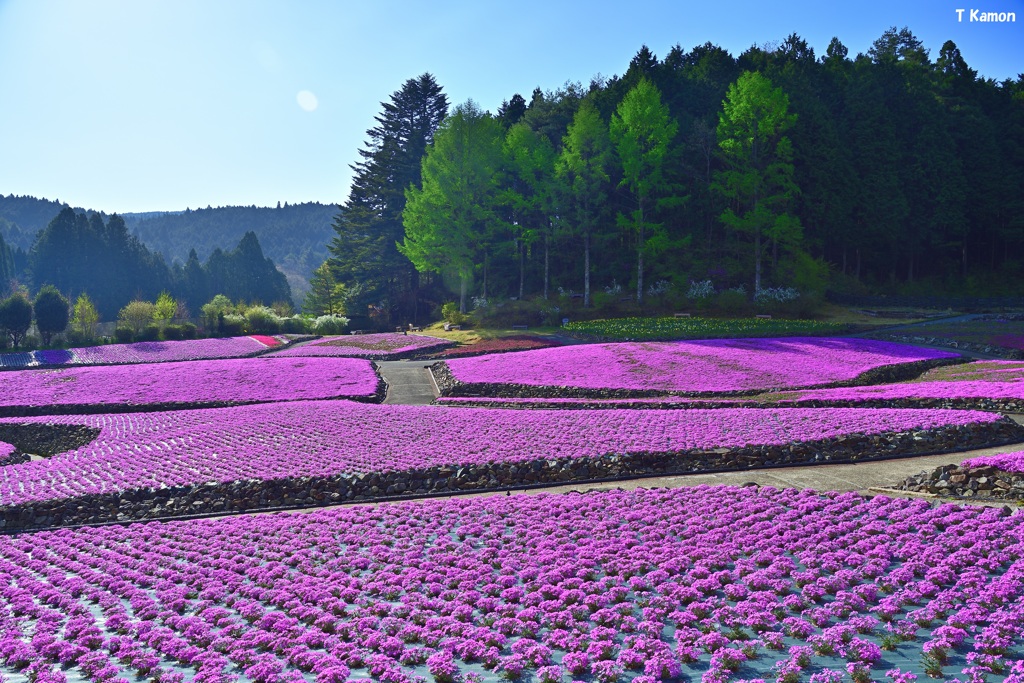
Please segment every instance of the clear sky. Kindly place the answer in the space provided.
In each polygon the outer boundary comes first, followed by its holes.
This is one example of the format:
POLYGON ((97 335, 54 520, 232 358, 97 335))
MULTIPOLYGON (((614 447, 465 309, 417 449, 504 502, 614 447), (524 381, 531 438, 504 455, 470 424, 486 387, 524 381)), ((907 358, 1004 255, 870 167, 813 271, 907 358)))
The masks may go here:
POLYGON ((955 40, 969 66, 998 81, 1024 73, 1024 0, 986 0, 982 10, 1017 12, 1017 24, 959 23, 955 9, 977 7, 964 0, 869 1, 853 3, 710 0, 606 1, 522 0, 514 3, 485 0, 329 0, 0 0, 0 194, 34 195, 109 212, 157 211, 227 205, 273 206, 279 201, 340 203, 347 197, 352 164, 381 105, 406 79, 431 71, 454 105, 470 98, 492 112, 518 91, 528 99, 535 86, 550 91, 571 80, 587 84, 595 74, 620 75, 643 43, 661 58, 677 43, 686 49, 711 41, 737 55, 752 45, 779 42, 795 31, 821 54, 835 35, 855 54, 865 51, 887 28, 908 26, 936 58, 944 40, 955 40))

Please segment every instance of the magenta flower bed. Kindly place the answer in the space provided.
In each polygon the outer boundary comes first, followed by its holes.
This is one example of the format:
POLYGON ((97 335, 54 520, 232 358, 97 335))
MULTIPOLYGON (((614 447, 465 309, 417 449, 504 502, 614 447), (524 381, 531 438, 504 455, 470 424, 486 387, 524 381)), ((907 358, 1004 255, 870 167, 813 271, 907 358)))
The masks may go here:
POLYGON ((72 350, 74 357, 73 364, 99 364, 142 363, 246 357, 261 353, 274 346, 266 338, 240 337, 154 342, 139 342, 128 344, 115 344, 82 348, 72 350))
POLYGON ((379 380, 369 361, 358 359, 330 358, 251 358, 159 363, 150 365, 77 367, 52 370, 25 370, 0 373, 0 408, 30 407, 40 408, 76 405, 96 406, 169 404, 240 403, 345 397, 368 397, 375 394, 379 380))
POLYGON ((11 444, 6 442, 0 441, 0 460, 13 453, 17 449, 11 444))
POLYGON ((852 402, 885 399, 971 399, 1013 399, 1024 400, 1024 361, 978 361, 961 365, 934 369, 926 373, 917 381, 902 383, 802 391, 786 398, 794 400, 848 401, 852 402))
POLYGON ((1016 451, 1014 452, 974 458, 963 461, 962 465, 970 467, 991 467, 1008 472, 1020 474, 1024 474, 1024 451, 1016 451))
POLYGON ((371 334, 334 336, 299 344, 273 353, 274 356, 327 356, 360 357, 380 359, 449 346, 452 342, 446 339, 414 334, 407 335, 398 333, 375 333, 371 334))
POLYGON ((1024 676, 1024 515, 1004 516, 1000 510, 789 490, 701 487, 693 489, 459 499, 325 510, 306 515, 270 515, 34 533, 0 539, 0 660, 6 669, 46 683, 74 680, 224 680, 335 683, 369 678, 394 683, 515 679, 526 681, 617 683, 675 680, 714 683, 728 680, 819 681, 862 680, 906 682, 925 679, 927 655, 943 680, 1020 683, 1024 676))
POLYGON ((465 383, 511 384, 592 389, 650 390, 693 393, 726 392, 808 387, 852 380, 867 371, 889 365, 958 357, 953 353, 870 340, 833 338, 784 338, 634 343, 594 344, 534 350, 520 353, 447 360, 454 378, 465 383))
POLYGON ((997 422, 1001 417, 993 413, 947 410, 892 410, 844 409, 592 410, 527 411, 480 408, 453 409, 436 406, 373 405, 344 401, 302 401, 240 407, 110 415, 78 415, 1 419, 0 423, 89 425, 102 431, 91 444, 61 455, 0 470, 0 506, 128 489, 260 479, 404 471, 437 466, 527 462, 556 458, 595 458, 610 454, 657 452, 667 453, 820 440, 845 434, 869 434, 997 422))

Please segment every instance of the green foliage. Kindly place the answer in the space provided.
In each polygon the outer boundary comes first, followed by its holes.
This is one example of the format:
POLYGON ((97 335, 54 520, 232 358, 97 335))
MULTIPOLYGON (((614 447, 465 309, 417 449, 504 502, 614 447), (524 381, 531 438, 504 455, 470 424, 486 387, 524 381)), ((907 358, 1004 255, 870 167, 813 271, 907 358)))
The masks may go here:
POLYGON ((178 304, 168 291, 162 291, 159 295, 153 309, 153 319, 162 330, 176 315, 178 304))
POLYGON ((802 236, 800 220, 787 211, 789 202, 798 191, 793 179, 792 144, 784 134, 795 122, 796 116, 789 112, 789 99, 781 89, 774 87, 769 79, 757 72, 745 72, 729 89, 719 119, 717 134, 720 150, 728 167, 716 174, 715 187, 731 205, 720 216, 721 221, 739 235, 752 242, 754 255, 754 292, 761 289, 765 241, 791 248, 798 245, 802 236))
POLYGON ((96 331, 96 327, 100 319, 100 316, 95 306, 87 294, 83 292, 76 300, 72 312, 72 327, 86 340, 91 340, 95 338, 96 331))
POLYGON ((37 328, 45 345, 50 345, 54 335, 62 332, 67 328, 69 321, 69 301, 53 285, 44 285, 37 294, 33 302, 33 311, 37 328))
POLYGON ((0 302, 0 332, 14 347, 18 347, 24 340, 31 325, 33 312, 32 305, 23 293, 18 292, 0 302))
POLYGON ((118 320, 121 325, 131 330, 133 336, 138 336, 146 325, 153 321, 156 307, 152 302, 137 299, 130 302, 121 309, 118 314, 118 320))
POLYGON ((146 342, 158 341, 161 336, 161 331, 159 326, 153 323, 149 323, 142 328, 135 336, 135 341, 146 342))
POLYGON ((584 306, 590 306, 591 247, 594 235, 600 231, 606 219, 610 181, 609 171, 612 158, 612 150, 607 128, 595 106, 590 100, 584 100, 574 117, 563 139, 563 147, 556 166, 556 174, 562 182, 560 188, 568 211, 563 224, 567 233, 582 238, 584 262, 584 306))
POLYGON ((407 189, 421 187, 421 163, 437 128, 447 114, 448 100, 432 75, 425 73, 414 79, 410 79, 382 105, 382 113, 374 119, 377 124, 367 132, 369 140, 365 148, 358 151, 361 159, 355 166, 349 197, 336 216, 333 227, 336 234, 330 245, 331 269, 335 277, 357 297, 356 303, 361 311, 371 304, 381 308, 386 319, 401 317, 411 320, 415 318, 421 293, 419 274, 409 259, 399 253, 398 245, 406 236, 403 221, 407 189))
POLYGON ((610 340, 662 340, 761 337, 840 334, 845 331, 845 327, 834 323, 816 321, 752 318, 732 319, 663 317, 659 318, 625 318, 576 322, 570 322, 567 327, 570 332, 610 340))
POLYGON ((135 334, 132 328, 125 325, 119 325, 115 329, 114 339, 115 339, 117 343, 129 343, 133 342, 135 338, 135 334))
POLYGON ((460 311, 459 305, 455 302, 446 302, 441 308, 442 319, 446 322, 452 324, 461 324, 465 322, 467 318, 465 314, 460 311))
POLYGON ((280 331, 281 324, 280 319, 277 315, 271 308, 264 306, 254 306, 247 309, 245 313, 245 323, 247 332, 254 334, 274 334, 280 331))
POLYGON ((309 331, 314 334, 327 336, 344 334, 347 330, 350 321, 346 317, 338 315, 322 315, 313 320, 309 326, 309 331))
POLYGON ((468 284, 476 264, 483 262, 493 233, 497 226, 497 180, 502 158, 502 130, 497 121, 470 100, 458 107, 440 126, 421 164, 422 188, 410 187, 406 193, 406 204, 403 214, 405 237, 399 249, 420 272, 454 273, 461 283, 460 311, 465 312, 468 284))
POLYGON ((325 261, 314 272, 310 285, 310 290, 307 294, 303 306, 303 311, 311 316, 330 315, 340 315, 345 313, 345 307, 347 299, 347 291, 344 284, 337 282, 329 261, 325 261))
POLYGON ((669 187, 665 177, 664 169, 670 143, 677 132, 678 124, 672 119, 657 87, 646 78, 642 78, 622 99, 611 120, 610 133, 622 165, 623 179, 619 186, 628 188, 636 202, 630 212, 619 215, 619 225, 635 233, 637 240, 637 279, 636 300, 642 303, 644 291, 644 258, 646 254, 664 247, 668 236, 663 232, 663 224, 653 220, 659 201, 667 198, 669 187))

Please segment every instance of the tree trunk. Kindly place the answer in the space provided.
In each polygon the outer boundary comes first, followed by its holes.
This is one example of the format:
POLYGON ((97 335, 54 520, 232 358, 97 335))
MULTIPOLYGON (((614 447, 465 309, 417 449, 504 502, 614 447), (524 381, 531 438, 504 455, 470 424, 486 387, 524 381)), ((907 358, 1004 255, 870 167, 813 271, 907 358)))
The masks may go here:
POLYGON ((465 314, 466 312, 466 303, 468 284, 468 280, 467 276, 463 275, 460 278, 460 313, 465 314))
POLYGON ((584 307, 590 307, 590 235, 588 231, 584 236, 584 307))
POLYGON ((518 299, 522 300, 524 296, 525 263, 525 249, 522 240, 518 241, 519 254, 520 278, 518 299))
POLYGON ((483 281, 482 288, 482 295, 485 300, 487 297, 488 271, 489 260, 487 252, 485 252, 484 255, 483 281))
POLYGON ((761 252, 761 233, 759 227, 755 232, 755 243, 754 247, 755 255, 755 268, 754 291, 755 294, 761 290, 761 263, 762 259, 761 252))
POLYGON ((637 253, 637 286, 636 301, 639 306, 642 302, 643 286, 643 250, 645 238, 644 205, 642 196, 639 200, 639 229, 637 253))
POLYGON ((544 256, 544 275, 543 298, 547 301, 549 294, 549 235, 545 233, 544 244, 545 251, 544 256))

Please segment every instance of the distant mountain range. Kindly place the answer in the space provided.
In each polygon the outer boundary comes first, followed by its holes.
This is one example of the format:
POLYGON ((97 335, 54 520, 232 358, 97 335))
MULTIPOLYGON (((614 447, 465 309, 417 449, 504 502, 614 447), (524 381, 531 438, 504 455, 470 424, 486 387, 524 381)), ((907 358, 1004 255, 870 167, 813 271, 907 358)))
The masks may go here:
MULTIPOLYGON (((328 256, 327 245, 335 235, 332 224, 339 207, 315 202, 298 204, 284 204, 275 208, 236 206, 165 212, 123 213, 126 225, 151 251, 162 253, 169 264, 175 261, 186 262, 190 249, 195 249, 200 260, 204 261, 217 248, 228 251, 234 248, 247 231, 255 232, 265 253, 287 277, 297 303, 301 302, 312 273, 328 256)), ((37 234, 68 204, 29 196, 0 195, 0 231, 10 248, 19 247, 27 252, 31 248, 37 234)), ((76 212, 90 212, 95 210, 72 207, 76 212)))

